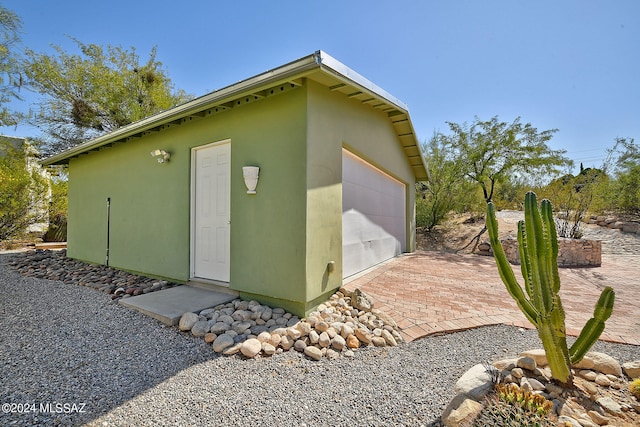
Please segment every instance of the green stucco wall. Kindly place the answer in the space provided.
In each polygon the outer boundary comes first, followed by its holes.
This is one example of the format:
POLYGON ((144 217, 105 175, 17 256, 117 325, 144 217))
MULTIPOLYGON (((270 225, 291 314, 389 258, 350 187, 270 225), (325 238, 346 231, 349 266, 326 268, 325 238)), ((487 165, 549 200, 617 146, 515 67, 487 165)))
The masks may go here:
MULTIPOLYGON (((231 140, 231 255, 230 288, 239 292, 241 296, 284 307, 300 315, 304 314, 342 284, 342 146, 347 148, 407 184, 407 223, 412 230, 414 221, 413 175, 386 114, 308 80, 302 86, 284 93, 234 108, 228 111, 201 118, 70 160, 68 256, 90 262, 104 263, 106 254, 106 198, 111 197, 110 266, 182 282, 189 280, 191 264, 191 148, 225 140, 231 140), (260 166, 260 177, 256 195, 247 195, 242 176, 242 165, 260 166), (169 163, 159 164, 148 153, 159 148, 172 153, 169 163), (333 260, 336 269, 330 273, 327 266, 333 260)), ((413 236, 408 232, 408 250, 413 250, 413 236)))
POLYGON ((110 266, 184 282, 190 278, 190 214, 191 148, 227 139, 231 139, 231 289, 305 303, 305 184, 306 92, 302 87, 288 92, 200 119, 74 159, 70 161, 68 256, 96 263, 104 263, 106 247, 106 198, 111 197, 110 266), (247 195, 241 168, 246 165, 256 165, 261 167, 257 195, 247 195), (158 147, 171 153, 170 162, 158 164, 148 153, 158 147))
POLYGON ((415 237, 412 231, 415 223, 415 177, 389 119, 385 113, 348 98, 343 94, 331 91, 325 86, 309 81, 308 86, 307 188, 307 301, 312 302, 342 285, 342 147, 346 148, 406 184, 407 244, 405 251, 414 251, 415 237), (326 265, 333 260, 336 265, 335 272, 328 274, 326 265))
POLYGON ((69 166, 69 203, 68 256, 96 263, 105 263, 107 227, 107 197, 111 197, 110 246, 110 265, 138 272, 151 272, 155 275, 184 281, 188 273, 189 234, 189 175, 183 176, 189 161, 188 148, 182 149, 172 136, 172 132, 167 132, 133 141, 71 160, 69 166), (171 162, 160 165, 148 154, 154 148, 162 148, 173 153, 171 162))

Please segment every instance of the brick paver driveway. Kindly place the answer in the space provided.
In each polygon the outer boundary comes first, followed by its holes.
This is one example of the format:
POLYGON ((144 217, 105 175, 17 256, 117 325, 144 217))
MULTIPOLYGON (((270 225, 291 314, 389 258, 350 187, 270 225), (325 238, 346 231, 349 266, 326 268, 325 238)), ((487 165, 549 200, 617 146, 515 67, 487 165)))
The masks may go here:
MULTIPOLYGON (((392 259, 345 285, 347 289, 352 290, 357 287, 374 298, 377 307, 384 310, 396 320, 405 339, 409 341, 432 334, 462 330, 475 327, 502 323, 527 328, 533 327, 526 319, 508 293, 500 278, 493 258, 474 255, 463 255, 434 252, 417 252, 392 259)), ((612 286, 617 294, 613 312, 600 339, 640 346, 640 254, 627 255, 603 255, 602 267, 595 268, 560 269, 562 303, 566 312, 567 334, 576 336, 592 314, 594 306, 604 286, 612 286)), ((518 265, 513 267, 517 277, 521 277, 518 265)))

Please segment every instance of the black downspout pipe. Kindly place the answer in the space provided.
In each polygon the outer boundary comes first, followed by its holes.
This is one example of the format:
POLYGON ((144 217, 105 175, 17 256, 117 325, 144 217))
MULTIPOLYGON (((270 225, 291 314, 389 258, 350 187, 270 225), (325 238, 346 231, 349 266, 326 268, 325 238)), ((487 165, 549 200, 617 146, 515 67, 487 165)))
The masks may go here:
POLYGON ((107 226, 106 247, 106 265, 108 268, 109 264, 109 260, 110 242, 110 217, 111 201, 110 197, 107 197, 106 202, 107 200, 107 226))

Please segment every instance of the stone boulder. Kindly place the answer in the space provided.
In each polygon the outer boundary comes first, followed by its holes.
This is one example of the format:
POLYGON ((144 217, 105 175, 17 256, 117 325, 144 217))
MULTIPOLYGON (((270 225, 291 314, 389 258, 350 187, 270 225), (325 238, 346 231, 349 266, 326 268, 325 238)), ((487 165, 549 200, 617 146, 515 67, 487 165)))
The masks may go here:
POLYGON ((261 352, 262 348, 262 344, 257 338, 252 338, 245 341, 240 349, 241 353, 245 356, 249 358, 253 358, 254 357, 261 352))
POLYGON ((464 394, 461 394, 456 396, 445 410, 442 416, 442 421, 445 427, 462 427, 470 425, 473 420, 478 416, 484 406, 471 398, 466 398, 464 394))
POLYGON ((640 360, 635 360, 637 361, 623 363, 622 368, 625 374, 629 377, 633 379, 638 378, 640 377, 640 360))
POLYGON ((310 358, 317 361, 321 359, 323 355, 322 356, 322 351, 318 348, 314 346, 308 346, 304 348, 304 354, 310 358))
POLYGON ((618 377, 622 375, 622 369, 618 361, 612 357, 604 353, 589 351, 581 361, 574 366, 575 368, 584 369, 591 369, 606 374, 610 374, 618 376, 618 377))
POLYGON ((210 328, 209 323, 206 321, 202 321, 200 320, 194 323, 191 329, 191 331, 192 335, 196 337, 203 337, 209 332, 210 328))
POLYGON ((535 361, 537 366, 546 366, 548 363, 545 350, 543 349, 535 349, 533 350, 525 351, 520 354, 521 357, 529 357, 535 361))
POLYGON ((493 383, 491 377, 483 364, 476 364, 461 376, 454 386, 454 392, 457 394, 463 394, 479 402, 493 387, 493 383))
POLYGON ((197 314, 189 312, 187 312, 182 315, 179 322, 179 327, 180 331, 190 331, 195 324, 198 320, 199 318, 197 314))
POLYGON ((359 310, 369 311, 373 308, 374 304, 370 297, 361 291, 360 289, 356 288, 353 292, 351 296, 351 302, 353 307, 359 310))
POLYGON ((220 353, 224 351, 225 349, 234 345, 234 338, 227 334, 222 334, 217 337, 212 344, 212 348, 215 352, 220 353))

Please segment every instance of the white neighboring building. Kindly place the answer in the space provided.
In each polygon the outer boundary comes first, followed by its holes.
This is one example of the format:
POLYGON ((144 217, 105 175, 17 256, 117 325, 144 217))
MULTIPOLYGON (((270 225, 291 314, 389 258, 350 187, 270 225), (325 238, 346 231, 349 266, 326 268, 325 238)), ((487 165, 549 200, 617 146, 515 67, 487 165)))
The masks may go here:
MULTIPOLYGON (((39 152, 29 142, 27 138, 0 135, 0 138, 7 141, 17 149, 24 150, 27 161, 27 168, 30 172, 37 171, 50 184, 51 177, 48 171, 44 168, 43 168, 38 159, 39 152)), ((45 198, 40 205, 40 211, 35 213, 39 213, 44 220, 45 221, 32 224, 25 230, 29 233, 42 233, 46 232, 49 226, 49 211, 48 207, 51 200, 51 188, 49 184, 45 198)))

